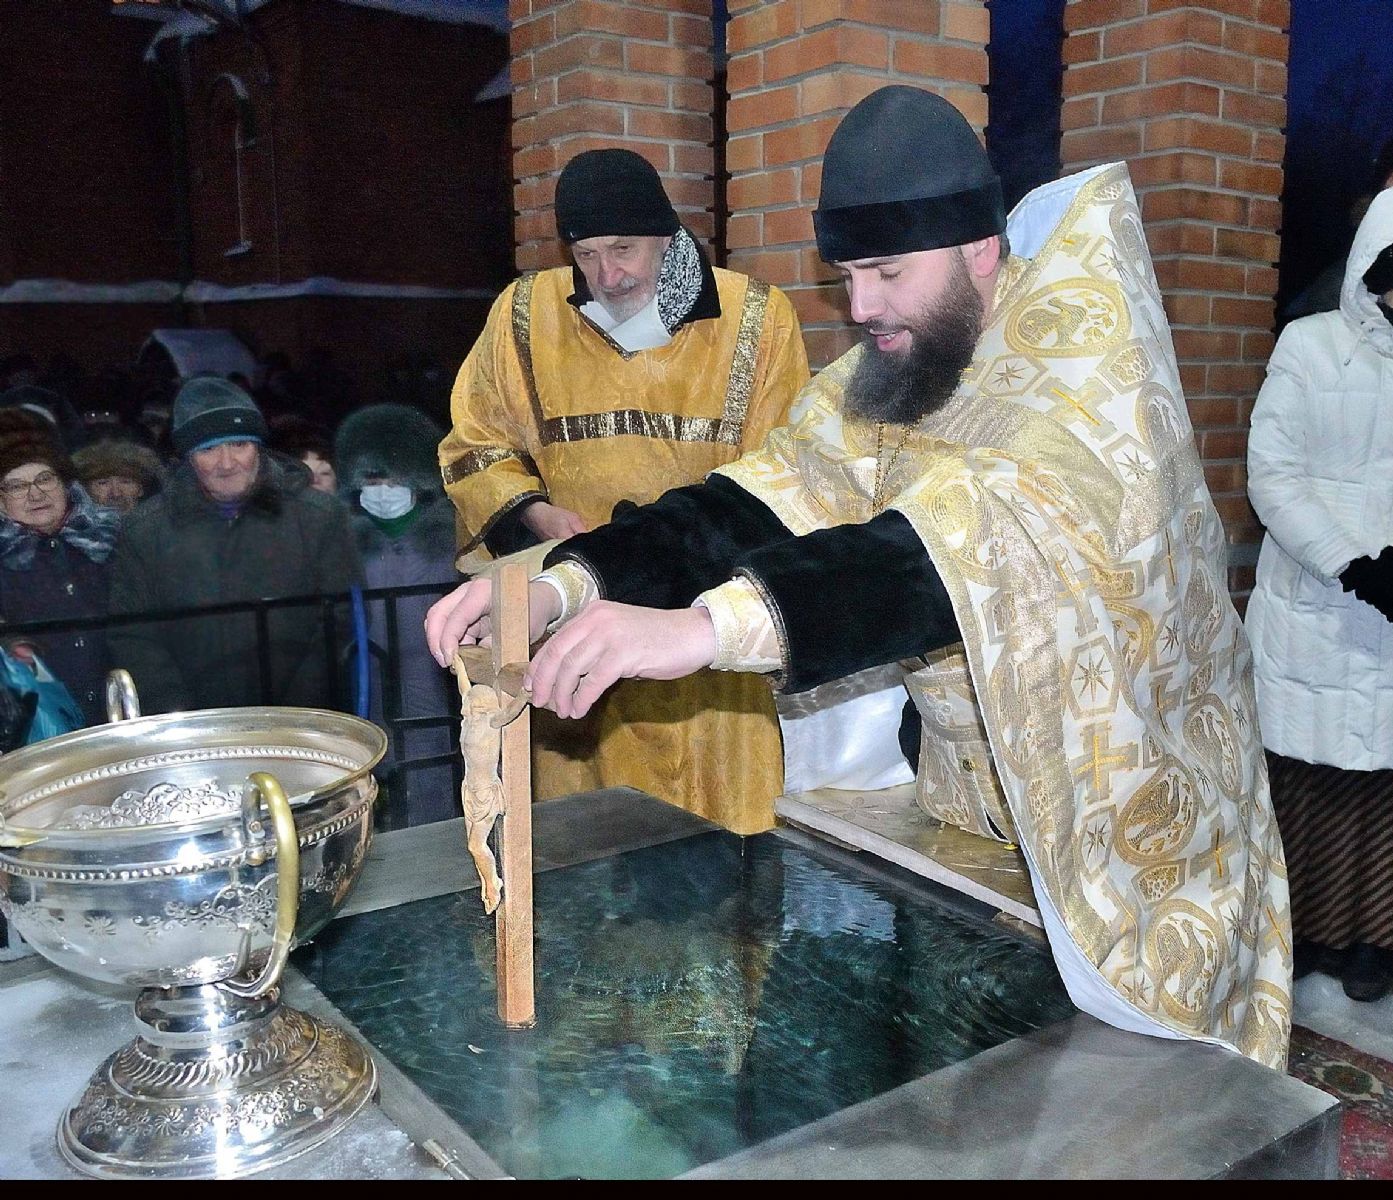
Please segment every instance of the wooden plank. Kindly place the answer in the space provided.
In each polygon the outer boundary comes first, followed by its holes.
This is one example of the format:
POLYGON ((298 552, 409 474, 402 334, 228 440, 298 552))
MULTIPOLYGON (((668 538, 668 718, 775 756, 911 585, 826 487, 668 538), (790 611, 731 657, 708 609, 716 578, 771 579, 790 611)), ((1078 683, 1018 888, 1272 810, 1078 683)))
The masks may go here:
MULTIPOLYGON (((525 706, 519 716, 503 729, 501 775, 507 804, 500 826, 498 855, 503 883, 502 900, 496 914, 498 1013, 507 1027, 529 1027, 535 1024, 533 941, 533 886, 530 751, 530 709, 525 706)), ((493 667, 500 675, 507 665, 529 661, 528 571, 519 563, 502 566, 495 581, 493 616, 493 667)))
MULTIPOLYGON (((486 683, 495 678, 495 652, 487 646, 460 646, 456 653, 463 661, 473 683, 486 683)), ((505 701, 517 695, 521 689, 527 663, 525 658, 521 661, 509 662, 497 669, 496 684, 503 694, 505 701)))

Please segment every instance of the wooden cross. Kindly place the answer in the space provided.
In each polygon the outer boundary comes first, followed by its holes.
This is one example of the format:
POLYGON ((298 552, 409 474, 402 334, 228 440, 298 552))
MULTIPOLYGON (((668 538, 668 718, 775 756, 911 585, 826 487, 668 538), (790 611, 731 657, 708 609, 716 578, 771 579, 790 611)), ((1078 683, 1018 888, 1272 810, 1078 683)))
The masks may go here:
MULTIPOLYGON (((457 651, 455 668, 461 693, 464 722, 470 720, 468 693, 481 682, 487 682, 496 694, 491 713, 480 716, 489 728, 501 731, 501 765, 496 777, 501 782, 502 796, 498 815, 501 819, 498 843, 502 883, 501 896, 495 909, 497 957, 497 1005, 500 1018, 508 1027, 525 1028, 535 1024, 533 941, 533 880, 531 810, 530 714, 523 682, 530 651, 527 570, 520 564, 505 564, 495 577, 492 612, 492 647, 464 646, 457 651)), ((466 827, 474 842, 475 835, 466 812, 466 827)))

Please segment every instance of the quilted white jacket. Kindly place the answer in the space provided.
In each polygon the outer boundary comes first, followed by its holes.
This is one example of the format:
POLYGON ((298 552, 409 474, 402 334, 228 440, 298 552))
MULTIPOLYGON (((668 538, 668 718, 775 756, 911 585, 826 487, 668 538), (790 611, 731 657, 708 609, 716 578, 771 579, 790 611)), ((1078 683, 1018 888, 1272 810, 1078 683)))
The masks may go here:
POLYGON ((1375 609, 1343 591, 1337 577, 1356 556, 1377 554, 1393 541, 1393 329, 1361 279, 1381 249, 1393 243, 1393 189, 1378 195, 1360 226, 1347 264, 1339 311, 1312 315, 1289 324, 1277 342, 1253 413, 1248 455, 1249 493, 1256 512, 1267 528, 1246 620, 1253 647, 1261 732, 1265 747, 1293 758, 1362 770, 1393 767, 1393 626, 1375 609))

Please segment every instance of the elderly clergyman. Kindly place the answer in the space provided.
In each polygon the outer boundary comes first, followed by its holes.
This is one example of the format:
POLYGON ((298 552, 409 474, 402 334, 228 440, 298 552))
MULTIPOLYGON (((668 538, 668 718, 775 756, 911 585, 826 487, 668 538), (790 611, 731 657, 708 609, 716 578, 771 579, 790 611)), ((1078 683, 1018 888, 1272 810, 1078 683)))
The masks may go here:
MULTIPOLYGON (((1036 190, 1012 213, 1010 256, 998 182, 971 128, 945 100, 899 85, 875 92, 848 113, 828 145, 816 223, 819 252, 841 272, 866 341, 817 376, 761 451, 559 546, 548 558, 567 604, 543 581, 532 586, 537 621, 561 624, 530 667, 534 701, 564 714, 582 711, 618 676, 675 677, 700 667, 768 674, 779 689, 804 690, 878 663, 900 662, 923 725, 918 745, 919 802, 932 815, 981 835, 1020 843, 1060 974, 1078 1006, 1125 1030, 1220 1043, 1275 1067, 1284 1063, 1290 1025, 1290 930, 1284 866, 1256 730, 1250 649, 1225 587, 1225 540, 1195 449, 1161 301, 1125 166, 1101 167, 1036 190)), ((427 637, 437 658, 485 630, 490 587, 477 580, 436 604, 427 637)))
MULTIPOLYGON (((459 374, 452 397, 452 429, 440 446, 441 471, 464 533, 465 569, 480 543, 496 556, 580 532, 609 520, 617 504, 650 502, 673 487, 693 483, 763 443, 808 378, 806 357, 793 307, 779 290, 735 272, 715 269, 678 218, 652 165, 631 150, 585 151, 568 162, 557 183, 555 210, 559 236, 569 247, 575 266, 525 275, 502 293, 459 374)), ((609 786, 632 785, 747 834, 769 828, 783 776, 779 732, 769 688, 748 676, 706 671, 677 682, 626 681, 581 720, 534 722, 534 785, 538 799, 609 786)))

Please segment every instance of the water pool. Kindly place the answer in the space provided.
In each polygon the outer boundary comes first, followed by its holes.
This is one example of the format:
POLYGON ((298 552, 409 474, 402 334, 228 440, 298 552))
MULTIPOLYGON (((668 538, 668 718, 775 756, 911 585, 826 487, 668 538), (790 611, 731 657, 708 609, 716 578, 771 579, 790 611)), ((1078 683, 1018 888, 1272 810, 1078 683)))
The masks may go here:
POLYGON ((297 966, 363 1033, 513 1175, 529 1178, 671 1178, 1074 1013, 1046 949, 940 902, 923 889, 865 875, 843 862, 770 834, 744 839, 717 831, 540 874, 535 878, 538 1024, 532 1031, 506 1031, 495 1013, 493 921, 483 915, 477 891, 453 894, 341 919, 295 956, 297 966))

